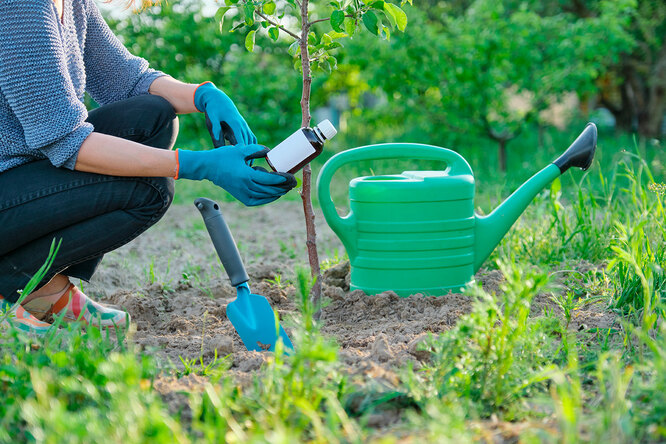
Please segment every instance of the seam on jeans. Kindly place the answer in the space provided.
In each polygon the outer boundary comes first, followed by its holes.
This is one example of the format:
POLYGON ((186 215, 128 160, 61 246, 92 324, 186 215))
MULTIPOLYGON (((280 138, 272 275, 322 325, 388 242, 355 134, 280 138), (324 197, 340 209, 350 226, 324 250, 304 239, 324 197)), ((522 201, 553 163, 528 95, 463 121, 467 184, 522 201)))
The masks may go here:
MULTIPOLYGON (((112 251, 130 242, 144 232, 153 225, 165 214, 169 207, 170 203, 166 193, 162 188, 157 186, 149 181, 145 180, 140 180, 143 178, 133 178, 133 179, 146 184, 150 186, 158 192, 162 200, 162 208, 153 215, 151 219, 130 235, 110 247, 101 250, 83 258, 64 264, 56 269, 48 271, 45 277, 42 281, 48 281, 54 276, 64 271, 69 267, 76 264, 81 263, 112 251)), ((9 260, 5 256, 0 258, 10 264, 14 269, 29 280, 32 276, 22 271, 9 260)), ((124 210, 115 210, 118 211, 126 211, 124 210)))
POLYGON ((101 175, 96 175, 86 179, 78 179, 74 181, 63 184, 59 184, 49 187, 43 188, 34 192, 22 195, 10 200, 0 203, 0 211, 4 211, 12 208, 32 201, 37 199, 90 185, 101 183, 119 181, 136 181, 153 186, 155 186, 144 178, 130 177, 125 177, 101 175))

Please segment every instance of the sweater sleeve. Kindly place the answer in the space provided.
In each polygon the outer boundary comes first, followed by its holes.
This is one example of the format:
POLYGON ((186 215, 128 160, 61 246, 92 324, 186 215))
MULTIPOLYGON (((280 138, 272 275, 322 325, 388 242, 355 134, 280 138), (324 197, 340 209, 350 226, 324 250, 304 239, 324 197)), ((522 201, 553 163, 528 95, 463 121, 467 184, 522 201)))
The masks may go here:
POLYGON ((28 149, 41 151, 56 167, 64 166, 73 169, 80 146, 93 130, 92 125, 85 122, 87 110, 76 94, 71 80, 67 75, 65 55, 60 42, 59 25, 51 0, 0 0, 0 89, 22 127, 28 149))
POLYGON ((86 0, 87 14, 87 26, 86 43, 84 53, 84 61, 86 72, 86 89, 93 99, 101 105, 108 104, 134 96, 148 93, 149 86, 158 77, 166 74, 149 68, 148 63, 145 59, 132 55, 111 31, 93 0, 86 0))

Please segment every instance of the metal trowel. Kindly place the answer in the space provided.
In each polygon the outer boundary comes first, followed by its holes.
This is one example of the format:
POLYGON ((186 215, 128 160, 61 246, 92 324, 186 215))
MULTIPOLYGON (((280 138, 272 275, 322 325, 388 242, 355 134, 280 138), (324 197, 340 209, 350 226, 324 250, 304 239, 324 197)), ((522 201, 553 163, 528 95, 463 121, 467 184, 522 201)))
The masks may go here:
POLYGON ((276 316, 267 299, 260 295, 252 294, 248 285, 249 278, 234 240, 217 203, 207 198, 197 198, 194 203, 202 215, 213 244, 233 286, 237 288, 237 299, 227 305, 226 312, 228 318, 231 322, 248 350, 263 351, 274 351, 279 335, 287 349, 293 349, 293 345, 282 327, 277 321, 276 316))

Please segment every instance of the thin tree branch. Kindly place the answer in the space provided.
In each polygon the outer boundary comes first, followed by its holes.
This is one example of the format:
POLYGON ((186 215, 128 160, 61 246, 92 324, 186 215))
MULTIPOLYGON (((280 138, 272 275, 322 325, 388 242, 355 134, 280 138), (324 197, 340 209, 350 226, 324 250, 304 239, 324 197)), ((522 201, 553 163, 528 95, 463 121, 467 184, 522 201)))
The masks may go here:
MULTIPOLYGON (((327 21, 331 20, 329 16, 328 18, 324 18, 315 20, 308 23, 308 27, 316 23, 327 21)), ((354 15, 350 14, 345 14, 345 17, 350 18, 356 18, 354 15)))
POLYGON ((330 17, 326 18, 319 19, 309 22, 308 26, 310 26, 316 23, 327 21, 331 20, 330 19, 330 17))
POLYGON ((300 36, 299 36, 283 26, 265 16, 263 13, 256 11, 256 14, 269 23, 275 26, 298 41, 300 41, 300 36))

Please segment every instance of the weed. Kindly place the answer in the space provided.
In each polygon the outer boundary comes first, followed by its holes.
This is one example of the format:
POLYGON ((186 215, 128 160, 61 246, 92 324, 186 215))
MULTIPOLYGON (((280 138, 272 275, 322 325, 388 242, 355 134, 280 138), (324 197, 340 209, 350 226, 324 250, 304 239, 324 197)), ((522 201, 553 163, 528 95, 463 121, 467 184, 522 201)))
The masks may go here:
POLYGON ((327 254, 328 258, 321 262, 321 268, 322 272, 323 272, 336 265, 342 262, 349 260, 346 250, 341 256, 339 249, 335 248, 332 255, 327 254))
POLYGON ((278 243, 279 245, 280 251, 288 257, 288 258, 293 259, 297 257, 295 247, 293 242, 289 245, 281 239, 278 239, 278 243))
POLYGON ((179 355, 179 358, 184 367, 183 371, 178 373, 179 376, 185 376, 191 374, 195 374, 199 376, 210 376, 214 374, 219 374, 223 371, 231 367, 231 356, 229 355, 218 359, 218 352, 215 348, 213 359, 208 364, 204 364, 203 355, 201 355, 197 358, 185 358, 179 355))
MULTIPOLYGON (((156 272, 155 256, 151 256, 151 258, 147 268, 144 273, 146 283, 150 285, 160 284, 165 292, 173 292, 173 288, 170 285, 173 279, 166 280, 158 276, 156 272)), ((167 276, 170 274, 170 270, 171 258, 169 258, 166 265, 166 269, 163 275, 167 276)))
POLYGON ((226 370, 231 367, 231 360, 229 355, 219 359, 217 349, 214 350, 214 355, 213 359, 210 363, 205 364, 203 359, 206 327, 206 323, 208 312, 206 311, 203 316, 200 352, 199 358, 185 358, 179 355, 179 358, 185 369, 179 375, 188 375, 193 373, 202 376, 209 376, 216 374, 216 379, 219 379, 221 372, 226 370))
POLYGON ((266 282, 281 290, 286 288, 289 284, 289 283, 288 279, 283 281, 282 275, 278 273, 276 273, 274 278, 272 279, 266 279, 265 282, 266 282))
POLYGON ((188 263, 185 268, 182 272, 182 277, 181 282, 191 285, 193 287, 198 289, 212 299, 215 297, 213 293, 208 286, 201 277, 203 271, 200 265, 193 265, 188 263))
MULTIPOLYGON (((587 306, 601 301, 605 298, 602 296, 593 296, 579 287, 574 289, 563 292, 560 290, 550 294, 550 300, 561 310, 564 317, 564 330, 567 330, 576 311, 577 311, 587 306)), ((594 282, 591 288, 596 289, 594 282)))
POLYGON ((500 295, 491 295, 474 286, 468 290, 475 299, 472 312, 460 318, 456 326, 439 337, 431 341, 430 345, 434 351, 433 361, 426 369, 428 384, 432 391, 443 397, 454 392, 471 409, 486 418, 493 412, 502 412, 510 417, 518 415, 516 404, 521 396, 529 395, 543 378, 541 372, 547 366, 549 358, 554 353, 551 336, 557 329, 546 319, 542 321, 528 321, 532 298, 546 285, 548 279, 545 274, 522 270, 511 264, 500 262, 499 266, 505 277, 500 295))

